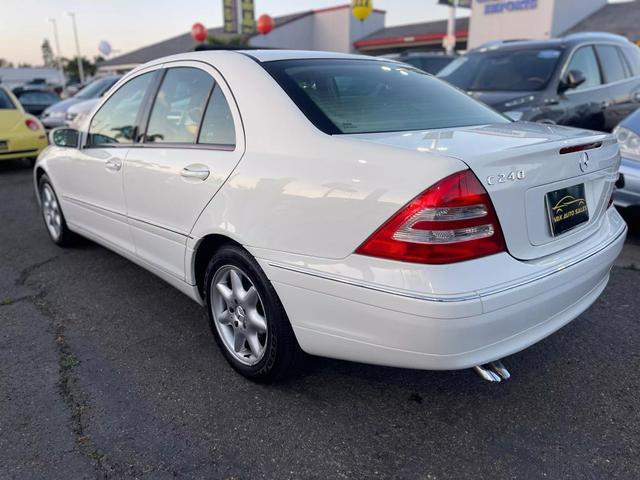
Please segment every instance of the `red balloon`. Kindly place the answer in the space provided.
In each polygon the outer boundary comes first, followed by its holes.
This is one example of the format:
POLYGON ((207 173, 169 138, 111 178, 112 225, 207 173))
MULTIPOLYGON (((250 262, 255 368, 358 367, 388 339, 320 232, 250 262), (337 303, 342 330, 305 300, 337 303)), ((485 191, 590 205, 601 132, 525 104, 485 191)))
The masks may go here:
POLYGON ((206 27, 201 23, 197 22, 192 25, 191 34, 192 38, 197 42, 202 42, 207 39, 208 33, 206 27))
POLYGON ((257 23, 257 28, 258 32, 264 35, 268 34, 273 30, 274 24, 272 17, 266 14, 263 14, 258 18, 257 23))

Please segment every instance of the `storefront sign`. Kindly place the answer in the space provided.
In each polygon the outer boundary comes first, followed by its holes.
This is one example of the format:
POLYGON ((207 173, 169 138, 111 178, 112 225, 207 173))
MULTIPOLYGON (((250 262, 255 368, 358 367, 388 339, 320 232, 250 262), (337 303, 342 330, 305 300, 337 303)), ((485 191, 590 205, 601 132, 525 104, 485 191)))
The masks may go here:
POLYGON ((238 21, 237 0, 223 0, 223 11, 224 33, 238 33, 238 21))
POLYGON ((250 35, 255 33, 255 9, 253 0, 223 0, 223 13, 224 33, 250 35))
POLYGON ((253 0, 241 0, 241 14, 242 12, 240 29, 242 34, 250 35, 255 33, 255 9, 253 0))
MULTIPOLYGON (((464 8, 471 8, 471 0, 458 0, 457 5, 457 7, 464 8)), ((452 6, 454 5, 455 0, 438 0, 438 3, 443 5, 452 6)))
POLYGON ((504 0, 500 1, 492 0, 475 0, 479 3, 484 4, 484 14, 490 14, 526 10, 532 10, 537 8, 538 4, 537 0, 504 0))

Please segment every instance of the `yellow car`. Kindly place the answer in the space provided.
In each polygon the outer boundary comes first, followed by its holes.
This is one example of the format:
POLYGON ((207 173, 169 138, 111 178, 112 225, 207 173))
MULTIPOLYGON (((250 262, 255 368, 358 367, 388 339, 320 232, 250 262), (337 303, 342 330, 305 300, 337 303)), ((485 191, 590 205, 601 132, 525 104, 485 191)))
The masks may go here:
POLYGON ((27 158, 34 162, 39 153, 48 145, 47 136, 44 127, 36 117, 25 112, 21 104, 9 90, 0 86, 0 160, 11 159, 27 158))

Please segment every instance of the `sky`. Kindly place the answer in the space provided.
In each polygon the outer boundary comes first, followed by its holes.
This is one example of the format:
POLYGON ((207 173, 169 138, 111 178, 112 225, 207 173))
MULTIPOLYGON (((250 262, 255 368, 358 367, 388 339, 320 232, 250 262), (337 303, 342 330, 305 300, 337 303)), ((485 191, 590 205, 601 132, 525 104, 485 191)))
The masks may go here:
MULTIPOLYGON (((222 22, 222 0, 2 0, 0 8, 0 58, 16 63, 26 62, 35 65, 42 64, 41 46, 43 39, 48 38, 55 52, 55 45, 50 17, 57 21, 62 56, 71 57, 76 54, 71 19, 67 12, 76 14, 81 54, 90 58, 99 54, 98 45, 101 40, 107 40, 112 46, 115 55, 133 50, 189 31, 193 22, 200 22, 209 28, 220 26, 222 22)), ((437 5, 437 0, 374 0, 374 7, 387 10, 386 26, 447 18, 449 8, 437 5)), ((347 3, 347 0, 255 0, 256 16, 265 13, 274 16, 347 3)))
MULTIPOLYGON (((71 19, 66 12, 74 12, 77 19, 81 53, 90 58, 99 54, 98 45, 101 40, 107 40, 114 49, 124 53, 189 31, 193 23, 199 21, 209 28, 222 25, 222 0, 2 0, 0 8, 0 57, 15 63, 26 62, 34 65, 43 63, 40 47, 44 38, 48 38, 55 52, 52 23, 47 19, 54 18, 58 26, 62 56, 69 57, 76 55, 71 19)), ((393 25, 447 18, 448 8, 437 5, 437 0, 374 0, 374 7, 387 10, 386 25, 393 25)), ((264 13, 274 16, 347 3, 347 0, 255 0, 256 17, 264 13)))

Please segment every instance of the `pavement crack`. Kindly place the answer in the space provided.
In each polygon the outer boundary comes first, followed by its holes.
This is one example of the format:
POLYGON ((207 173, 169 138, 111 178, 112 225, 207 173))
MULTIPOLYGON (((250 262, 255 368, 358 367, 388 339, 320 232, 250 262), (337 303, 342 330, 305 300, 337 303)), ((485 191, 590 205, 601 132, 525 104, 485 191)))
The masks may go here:
POLYGON ((26 282, 30 275, 37 269, 59 258, 59 254, 49 258, 31 265, 23 269, 19 274, 15 282, 16 285, 24 286, 26 282))
MULTIPOLYGON (((95 444, 88 433, 89 413, 91 409, 87 394, 83 392, 74 371, 81 365, 82 360, 75 355, 66 338, 63 318, 49 305, 45 299, 47 292, 43 288, 33 299, 35 305, 51 322, 53 329, 58 356, 59 390, 61 396, 70 411, 71 419, 71 428, 75 438, 76 447, 80 453, 91 461, 94 467, 97 479, 112 478, 115 474, 115 468, 109 464, 107 457, 95 444)), ((31 267, 31 270, 51 261, 53 258, 31 267)))

